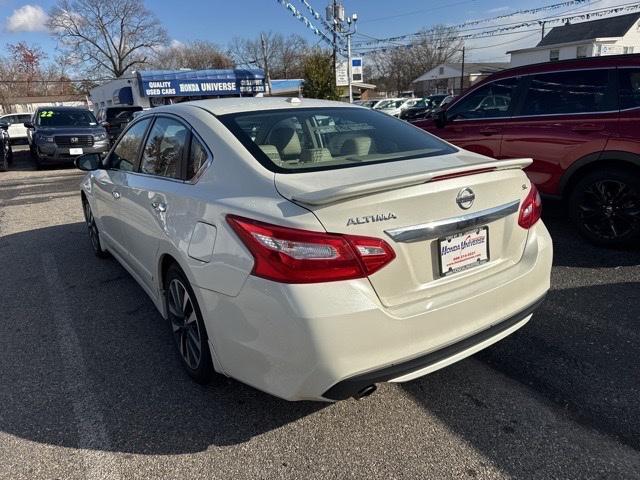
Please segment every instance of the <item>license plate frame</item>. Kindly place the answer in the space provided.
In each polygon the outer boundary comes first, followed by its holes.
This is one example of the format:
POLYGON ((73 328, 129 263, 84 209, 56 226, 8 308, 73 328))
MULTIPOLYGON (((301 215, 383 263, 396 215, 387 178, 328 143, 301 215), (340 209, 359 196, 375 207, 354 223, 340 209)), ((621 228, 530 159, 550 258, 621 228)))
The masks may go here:
POLYGON ((488 226, 482 226, 437 239, 438 272, 441 278, 469 270, 484 264, 490 261, 490 252, 489 243, 490 239, 488 226), (453 257, 451 261, 447 258, 457 252, 462 252, 468 248, 472 248, 467 253, 473 254, 467 259, 457 260, 461 265, 455 268, 451 268, 452 262, 457 261, 453 257), (475 235, 472 239, 481 238, 481 232, 484 236, 482 242, 472 246, 462 248, 462 241, 466 236, 475 235), (443 249, 442 247, 445 242, 457 247, 443 255, 443 249), (461 239, 456 243, 454 240, 461 239), (485 248, 477 248, 481 246, 485 248))
POLYGON ((69 154, 72 155, 81 155, 85 152, 83 152, 83 148, 69 148, 69 154))

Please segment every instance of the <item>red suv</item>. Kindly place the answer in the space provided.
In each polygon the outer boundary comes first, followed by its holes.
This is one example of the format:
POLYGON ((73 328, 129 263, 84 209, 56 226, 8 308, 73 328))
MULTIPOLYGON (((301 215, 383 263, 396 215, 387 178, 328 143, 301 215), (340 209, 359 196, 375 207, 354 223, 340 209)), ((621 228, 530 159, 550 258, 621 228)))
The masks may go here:
POLYGON ((570 217, 584 236, 596 243, 614 246, 640 241, 640 55, 622 55, 571 60, 523 66, 494 74, 450 104, 447 110, 434 119, 416 122, 418 126, 460 147, 498 159, 530 156, 535 161, 525 171, 543 194, 561 197, 567 200, 570 217))

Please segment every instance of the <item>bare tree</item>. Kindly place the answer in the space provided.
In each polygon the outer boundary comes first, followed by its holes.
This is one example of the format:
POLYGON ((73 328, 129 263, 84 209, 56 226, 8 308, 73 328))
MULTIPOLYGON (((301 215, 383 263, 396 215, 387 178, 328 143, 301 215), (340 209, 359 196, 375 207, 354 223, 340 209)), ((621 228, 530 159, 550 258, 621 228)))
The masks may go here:
POLYGON ((304 60, 311 53, 308 43, 301 35, 293 34, 286 37, 278 33, 264 32, 253 39, 233 38, 229 46, 230 53, 238 65, 253 66, 266 70, 267 65, 272 78, 302 78, 304 74, 304 60), (265 37, 264 50, 261 42, 261 36, 265 37))
POLYGON ((178 69, 182 68, 197 69, 226 69, 234 67, 234 61, 214 43, 208 41, 198 40, 184 44, 177 44, 167 48, 159 49, 151 64, 154 68, 163 69, 178 69))
POLYGON ((46 63, 47 55, 38 45, 20 42, 16 44, 7 44, 3 51, 8 52, 8 57, 0 59, 0 103, 5 112, 9 111, 12 101, 17 97, 61 95, 71 95, 79 93, 75 85, 65 73, 64 64, 56 60, 46 63))
POLYGON ((58 42, 59 49, 78 64, 87 64, 87 73, 104 74, 118 78, 131 68, 148 63, 155 49, 168 43, 168 38, 166 32, 155 15, 146 8, 141 0, 58 0, 50 13, 48 27, 58 42))
POLYGON ((384 50, 373 51, 369 56, 369 62, 372 66, 373 81, 382 89, 400 91, 409 90, 412 86, 411 82, 427 71, 440 64, 458 61, 461 55, 460 51, 463 43, 456 30, 450 27, 442 26, 420 32, 408 45, 386 47, 384 50))

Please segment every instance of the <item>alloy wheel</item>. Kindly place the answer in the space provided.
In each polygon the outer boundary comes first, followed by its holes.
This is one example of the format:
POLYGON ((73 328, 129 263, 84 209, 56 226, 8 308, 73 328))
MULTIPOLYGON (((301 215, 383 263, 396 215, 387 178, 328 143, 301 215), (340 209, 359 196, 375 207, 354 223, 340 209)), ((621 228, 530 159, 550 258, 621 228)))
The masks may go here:
POLYGON ((97 252, 101 251, 99 236, 99 233, 89 203, 85 201, 84 206, 85 219, 90 239, 93 249, 97 252))
POLYGON ((639 228, 640 216, 640 192, 627 183, 619 180, 609 179, 604 179, 593 182, 584 188, 582 198, 578 205, 579 218, 585 229, 594 235, 605 240, 612 240, 626 237, 634 233, 639 228))
POLYGON ((194 370, 198 368, 200 364, 202 355, 202 334, 198 323, 196 311, 194 307, 194 303, 185 285, 178 278, 174 278, 169 282, 168 293, 168 304, 169 316, 173 332, 180 354, 188 367, 194 370))

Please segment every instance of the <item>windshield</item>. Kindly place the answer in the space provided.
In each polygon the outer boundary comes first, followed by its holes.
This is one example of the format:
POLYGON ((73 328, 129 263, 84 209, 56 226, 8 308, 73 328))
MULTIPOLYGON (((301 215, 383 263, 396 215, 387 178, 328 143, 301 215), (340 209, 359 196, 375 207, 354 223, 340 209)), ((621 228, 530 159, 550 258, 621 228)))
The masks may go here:
POLYGON ((381 101, 375 108, 378 109, 391 108, 395 101, 393 100, 383 100, 385 101, 381 101))
POLYGON ((261 164, 270 170, 286 173, 299 171, 332 169, 380 162, 395 161, 453 153, 454 148, 426 132, 394 118, 374 111, 357 108, 309 108, 229 114, 218 117, 227 128, 236 136, 261 164))
POLYGON ((39 111, 37 115, 37 125, 45 127, 83 127, 96 126, 97 124, 95 117, 89 110, 57 110, 53 109, 39 111))

